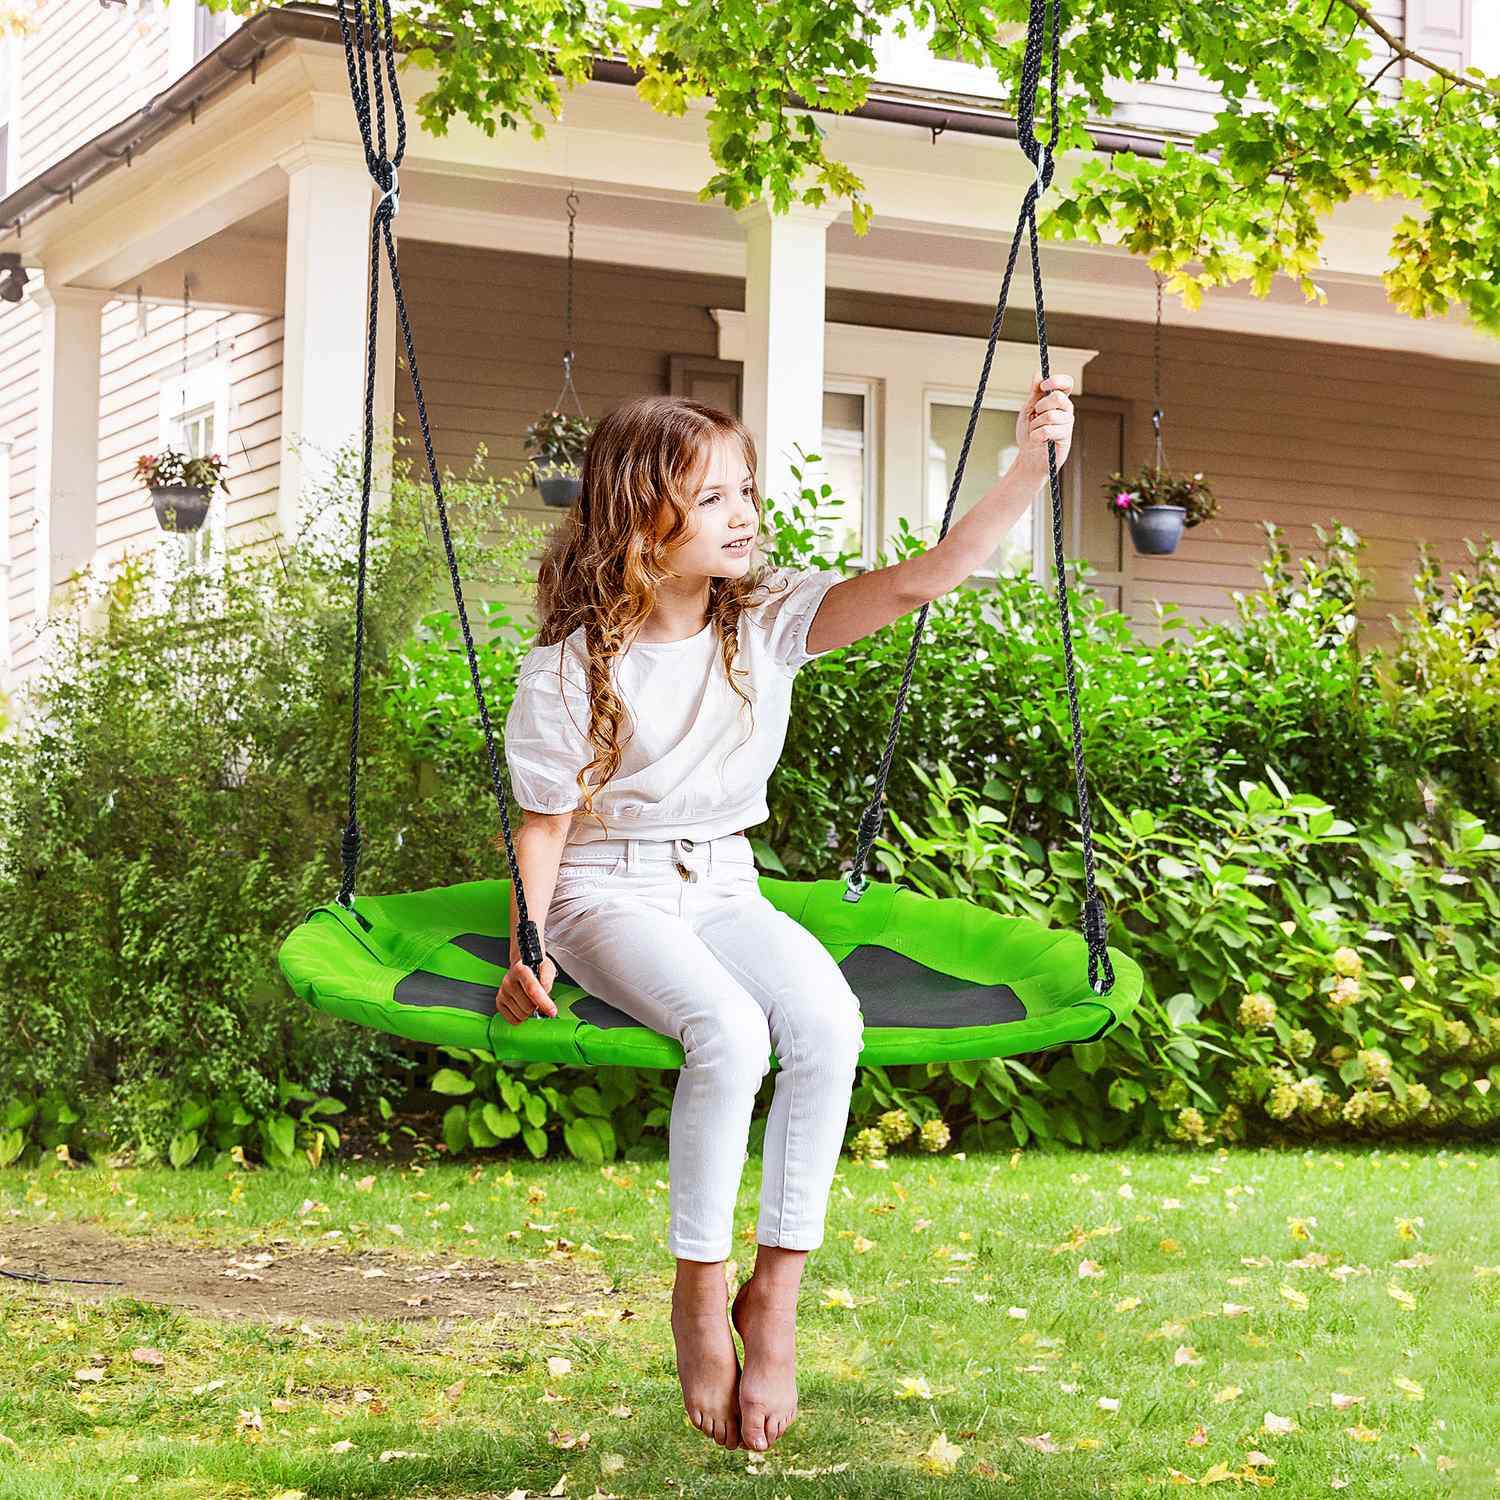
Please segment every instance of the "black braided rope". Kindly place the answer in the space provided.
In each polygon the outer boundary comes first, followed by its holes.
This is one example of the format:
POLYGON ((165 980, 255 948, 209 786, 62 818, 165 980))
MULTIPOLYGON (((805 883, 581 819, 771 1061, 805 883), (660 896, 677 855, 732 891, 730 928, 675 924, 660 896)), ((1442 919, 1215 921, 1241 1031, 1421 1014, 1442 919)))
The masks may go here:
MULTIPOLYGON (((1050 369, 1036 225, 1036 206, 1039 195, 1051 182, 1054 169, 1053 153, 1059 136, 1060 22, 1061 0, 1051 0, 1050 135, 1045 147, 1034 135, 1035 99, 1040 80, 1047 25, 1046 0, 1031 0, 1021 76, 1017 138, 1022 150, 1036 169, 1036 177, 1023 198, 971 411, 937 540, 947 534, 960 490, 1010 292, 1023 235, 1027 231, 1034 289, 1037 337, 1043 381, 1049 377, 1050 369)), ((1088 978, 1093 992, 1106 995, 1114 986, 1114 973, 1107 947, 1107 919, 1096 887, 1093 846, 1062 539, 1062 499, 1054 441, 1047 440, 1056 575, 1085 871, 1083 929, 1088 948, 1088 978)), ((853 865, 846 879, 845 900, 858 902, 868 884, 864 871, 884 818, 884 795, 929 606, 925 604, 918 613, 885 748, 877 768, 875 792, 860 820, 853 865)))
MULTIPOLYGON (((381 22, 375 21, 376 0, 371 0, 371 47, 383 46, 385 69, 397 122, 397 148, 387 157, 383 85, 379 60, 373 68, 374 111, 367 68, 363 0, 355 0, 352 37, 344 0, 337 0, 351 90, 369 171, 381 194, 372 222, 359 557, 356 590, 356 636, 349 769, 349 812, 341 843, 343 872, 338 901, 350 910, 362 838, 356 812, 368 523, 371 489, 379 247, 384 243, 454 595, 480 718, 517 906, 518 938, 523 960, 539 977, 541 951, 535 923, 529 919, 509 822, 502 774, 463 597, 390 225, 399 205, 397 170, 405 151, 406 126, 394 61, 394 41, 389 0, 380 0, 381 22)), ((1035 215, 1037 196, 1050 184, 1059 129, 1057 87, 1059 75, 1060 0, 1052 0, 1051 49, 1051 131, 1045 148, 1035 137, 1033 123, 1047 27, 1046 0, 1032 0, 1021 77, 1018 141, 1037 173, 1023 200, 975 397, 938 538, 947 534, 963 477, 1006 308, 1024 228, 1028 230, 1035 293, 1038 342, 1044 381, 1049 370, 1035 215)), ((1103 907, 1097 893, 1062 540, 1062 504, 1054 444, 1048 440, 1048 460, 1058 592, 1085 865, 1084 929, 1089 949, 1089 980, 1096 993, 1108 993, 1114 982, 1103 907)), ((884 793, 928 609, 925 604, 918 615, 887 742, 878 767, 875 794, 861 819, 854 863, 846 882, 846 900, 857 900, 867 885, 863 870, 883 819, 884 793)))
POLYGON ((542 955, 536 924, 529 918, 508 815, 505 786, 464 599, 398 266, 391 222, 400 205, 397 170, 405 152, 406 124, 396 72, 390 0, 353 0, 354 21, 351 29, 344 0, 337 1, 351 91, 368 168, 382 195, 372 215, 358 570, 357 575, 353 697, 348 780, 348 815, 341 842, 343 873, 337 901, 351 911, 362 836, 357 817, 357 783, 369 509, 371 502, 374 391, 377 354, 377 313, 380 248, 383 244, 441 530, 449 573, 487 752, 491 783, 501 822, 517 912, 517 937, 523 961, 539 979, 542 955), (394 155, 387 156, 384 89, 380 59, 367 71, 364 4, 370 4, 370 48, 383 48, 384 68, 397 123, 397 143, 394 155))

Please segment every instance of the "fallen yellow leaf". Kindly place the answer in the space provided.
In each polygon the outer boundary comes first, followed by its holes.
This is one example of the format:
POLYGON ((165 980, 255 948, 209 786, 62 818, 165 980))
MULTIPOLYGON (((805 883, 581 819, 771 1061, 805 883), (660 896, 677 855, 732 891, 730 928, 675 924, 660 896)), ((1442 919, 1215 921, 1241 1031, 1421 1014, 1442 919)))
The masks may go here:
POLYGON ((953 1474, 958 1459, 964 1451, 948 1441, 945 1432, 940 1432, 934 1439, 922 1457, 923 1466, 933 1473, 941 1475, 953 1474))

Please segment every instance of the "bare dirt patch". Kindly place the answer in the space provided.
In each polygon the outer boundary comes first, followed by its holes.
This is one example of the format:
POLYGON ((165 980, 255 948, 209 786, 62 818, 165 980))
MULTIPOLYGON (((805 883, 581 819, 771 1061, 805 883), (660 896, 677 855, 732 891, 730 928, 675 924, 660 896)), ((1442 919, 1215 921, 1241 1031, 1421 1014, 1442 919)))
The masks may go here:
POLYGON ((537 1260, 497 1261, 451 1257, 402 1258, 380 1251, 353 1252, 321 1247, 298 1248, 276 1243, 221 1247, 122 1237, 83 1222, 0 1227, 0 1270, 44 1274, 59 1280, 39 1283, 0 1277, 0 1292, 96 1300, 122 1295, 228 1319, 341 1323, 364 1319, 425 1320, 500 1317, 524 1322, 581 1315, 585 1309, 604 1307, 619 1317, 625 1298, 601 1271, 537 1260), (118 1285, 81 1285, 60 1278, 108 1281, 118 1285))

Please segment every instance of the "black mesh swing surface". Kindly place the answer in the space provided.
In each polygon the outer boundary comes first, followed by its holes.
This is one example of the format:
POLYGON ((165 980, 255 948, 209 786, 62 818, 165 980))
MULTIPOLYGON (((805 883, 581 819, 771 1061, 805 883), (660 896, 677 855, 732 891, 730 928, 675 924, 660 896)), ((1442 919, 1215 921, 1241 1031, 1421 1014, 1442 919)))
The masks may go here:
MULTIPOLYGON (((1005 1024, 1026 1019, 1025 1007, 1007 983, 980 983, 931 969, 893 949, 863 944, 853 949, 839 967, 858 999, 866 1026, 889 1028, 910 1025, 918 1027, 974 1027, 1005 1024)), ((451 1005, 485 1014, 494 1010, 494 987, 485 984, 455 979, 423 969, 411 972, 398 982, 392 996, 395 1003, 417 1005, 451 1005)), ((640 1024, 633 1017, 585 991, 553 957, 558 984, 580 990, 583 997, 573 1003, 572 1012, 600 1030, 640 1024)), ((467 932, 450 939, 453 946, 493 964, 502 974, 509 965, 503 938, 467 932)))
MULTIPOLYGON (((539 931, 528 911, 510 826, 505 785, 462 592, 390 227, 399 206, 397 171, 405 146, 405 123, 395 69, 390 0, 355 0, 353 26, 338 0, 349 78, 371 175, 382 194, 372 217, 364 444, 347 819, 342 838, 343 877, 335 900, 314 910, 285 938, 278 957, 295 993, 325 1012, 414 1040, 483 1049, 498 1057, 654 1067, 682 1066, 681 1042, 649 1030, 603 997, 589 994, 560 969, 551 994, 559 1014, 514 1022, 496 1013, 496 992, 509 964, 510 903, 515 901, 519 958, 537 975, 543 962, 539 931), (362 835, 357 814, 357 780, 379 261, 383 241, 511 877, 405 893, 355 897, 354 888, 362 835), (389 86, 396 119, 397 149, 387 156, 384 91, 389 86), (371 6, 369 72, 363 5, 371 6)), ((1054 443, 1047 442, 1056 576, 1084 864, 1081 934, 973 904, 868 881, 863 873, 883 819, 885 789, 929 605, 919 610, 874 793, 860 821, 851 868, 843 880, 792 881, 761 875, 761 894, 816 936, 834 957, 859 1000, 865 1028, 861 1063, 878 1064, 1008 1056, 1098 1038, 1117 1026, 1138 1003, 1145 982, 1139 964, 1108 944, 1105 912, 1097 891, 1062 535, 1062 501, 1054 443)), ((938 538, 949 530, 1024 236, 1029 242, 1042 377, 1050 374, 1036 225, 1036 203, 1051 180, 1059 129, 1056 93, 1051 92, 1051 138, 1040 143, 1032 129, 1048 28, 1046 0, 1031 0, 1017 120, 1018 142, 1036 173, 1022 200, 982 369, 938 538)), ((1059 77, 1060 0, 1051 0, 1051 78, 1059 77)))

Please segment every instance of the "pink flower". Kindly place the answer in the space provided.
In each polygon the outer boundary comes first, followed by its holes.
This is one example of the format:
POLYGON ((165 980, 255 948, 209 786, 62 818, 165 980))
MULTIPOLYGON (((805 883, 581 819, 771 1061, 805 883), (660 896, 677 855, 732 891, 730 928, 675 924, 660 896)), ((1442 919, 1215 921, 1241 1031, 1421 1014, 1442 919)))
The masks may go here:
POLYGON ((1122 509, 1128 508, 1135 498, 1133 494, 1129 492, 1122 491, 1116 495, 1116 502, 1117 508, 1122 509))

